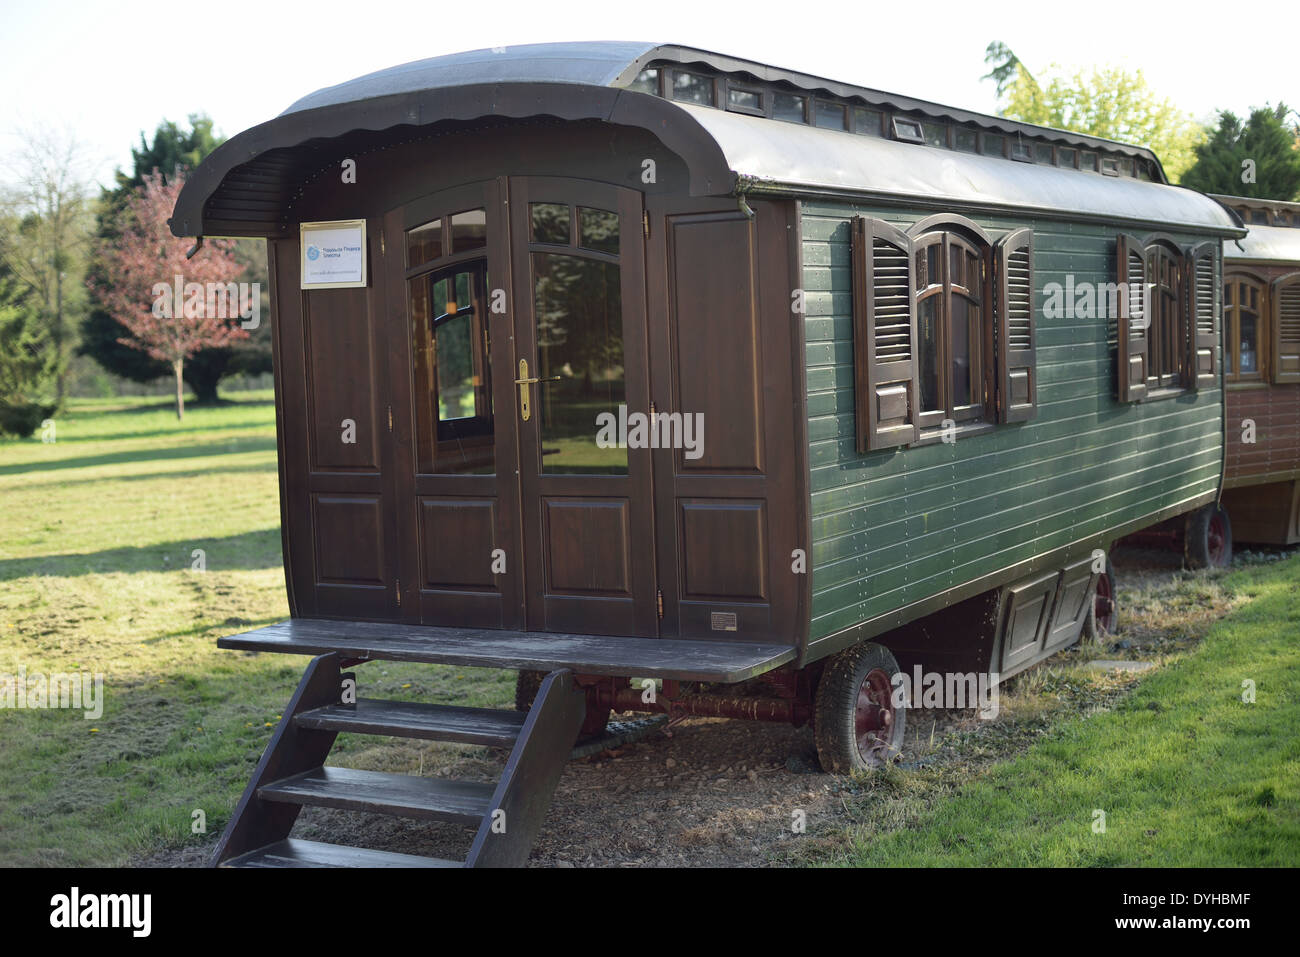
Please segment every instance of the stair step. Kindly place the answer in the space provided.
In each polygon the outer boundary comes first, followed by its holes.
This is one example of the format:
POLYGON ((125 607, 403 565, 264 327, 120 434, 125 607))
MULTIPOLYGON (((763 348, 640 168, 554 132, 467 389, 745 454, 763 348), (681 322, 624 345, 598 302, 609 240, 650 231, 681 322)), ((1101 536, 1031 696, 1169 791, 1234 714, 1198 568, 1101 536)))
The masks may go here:
POLYGON ((435 858, 295 839, 285 839, 250 852, 226 862, 224 866, 243 868, 305 868, 328 867, 368 868, 443 868, 462 867, 462 863, 435 858))
POLYGON ((314 729, 459 742, 499 748, 512 748, 527 717, 523 712, 369 699, 358 699, 356 706, 333 705, 305 712, 294 718, 298 726, 314 729))
POLYGON ((495 786, 491 784, 440 779, 331 767, 321 767, 258 787, 258 797, 264 800, 383 813, 412 818, 478 824, 488 812, 495 786))

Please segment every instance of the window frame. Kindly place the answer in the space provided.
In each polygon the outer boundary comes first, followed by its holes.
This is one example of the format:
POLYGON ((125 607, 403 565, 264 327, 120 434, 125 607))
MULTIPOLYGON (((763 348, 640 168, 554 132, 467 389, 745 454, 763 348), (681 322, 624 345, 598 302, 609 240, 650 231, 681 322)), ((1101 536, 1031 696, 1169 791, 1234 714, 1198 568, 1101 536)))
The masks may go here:
POLYGON ((1272 321, 1271 284, 1261 276, 1247 269, 1233 269, 1224 271, 1222 286, 1224 292, 1222 309, 1223 321, 1222 329, 1224 383, 1233 385, 1268 384, 1271 360, 1272 338, 1272 321), (1241 286, 1254 285, 1259 293, 1256 333, 1257 355, 1255 373, 1241 373, 1240 368, 1240 322, 1242 306, 1240 296, 1241 286), (1233 288, 1234 298, 1230 306, 1228 293, 1230 284, 1233 288))
POLYGON ((987 371, 991 354, 984 341, 989 338, 991 291, 990 286, 991 244, 969 236, 963 229, 930 229, 913 235, 913 292, 917 316, 916 350, 918 359, 917 422, 922 431, 939 427, 948 419, 960 424, 984 421, 988 415, 987 371), (936 380, 940 409, 922 408, 920 382, 921 353, 925 347, 921 330, 923 303, 938 299, 935 315, 936 380), (967 315, 967 353, 970 402, 958 406, 954 398, 953 304, 959 296, 975 313, 967 315), (952 274, 953 249, 961 250, 963 264, 970 258, 976 259, 980 271, 977 288, 954 281, 952 274), (928 275, 925 287, 921 287, 920 261, 936 245, 939 249, 938 262, 940 275, 936 283, 928 275))

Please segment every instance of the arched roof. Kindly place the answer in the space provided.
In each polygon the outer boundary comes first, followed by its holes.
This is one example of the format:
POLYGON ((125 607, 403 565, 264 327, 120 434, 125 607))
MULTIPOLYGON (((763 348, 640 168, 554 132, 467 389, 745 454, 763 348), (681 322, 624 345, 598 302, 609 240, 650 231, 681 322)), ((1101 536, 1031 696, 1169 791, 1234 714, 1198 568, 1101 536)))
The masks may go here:
POLYGON ((170 223, 174 235, 283 235, 295 221, 292 208, 300 183, 336 156, 341 144, 381 146, 423 129, 494 119, 553 117, 563 120, 592 120, 645 129, 681 158, 689 171, 691 195, 728 195, 736 192, 850 196, 958 210, 1016 210, 1029 214, 1165 225, 1241 235, 1232 215, 1201 194, 1158 183, 1022 163, 769 119, 669 100, 627 88, 647 64, 696 64, 781 85, 976 124, 991 130, 1023 133, 1081 147, 1104 145, 1109 150, 1159 161, 1144 149, 949 108, 681 46, 625 42, 538 44, 453 54, 389 68, 306 95, 275 118, 231 138, 208 157, 188 179, 170 223))

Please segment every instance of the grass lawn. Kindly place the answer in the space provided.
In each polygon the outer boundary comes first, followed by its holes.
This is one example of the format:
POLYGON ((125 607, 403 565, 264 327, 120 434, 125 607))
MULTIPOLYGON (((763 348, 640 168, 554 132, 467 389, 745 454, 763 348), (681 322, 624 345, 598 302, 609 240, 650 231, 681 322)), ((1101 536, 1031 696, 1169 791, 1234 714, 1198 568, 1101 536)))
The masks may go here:
MULTIPOLYGON (((270 393, 247 393, 228 405, 190 408, 181 424, 165 400, 78 400, 56 422, 55 442, 0 440, 0 675, 70 672, 102 673, 106 699, 102 718, 91 721, 79 711, 0 709, 0 865, 121 865, 130 859, 195 841, 210 841, 225 823, 307 661, 302 657, 219 652, 216 637, 287 617, 280 546, 274 410, 270 393), (195 810, 206 814, 207 835, 191 833, 195 810), (195 550, 202 550, 206 570, 195 570, 195 550)), ((513 673, 387 664, 365 673, 365 693, 400 699, 452 694, 465 704, 498 705, 513 699, 513 673)), ((340 737, 340 763, 365 760, 374 740, 340 737)))
POLYGON ((911 802, 912 813, 884 815, 878 809, 908 807, 907 791, 924 789, 924 777, 896 770, 877 779, 857 797, 861 818, 846 853, 836 854, 836 862, 848 866, 1295 866, 1300 863, 1300 554, 1285 561, 1235 570, 1221 582, 1245 599, 1230 615, 1213 626, 1204 641, 1148 676, 1111 711, 1060 723, 1018 760, 997 764, 927 807, 911 802), (1254 703, 1242 701, 1245 682, 1253 682, 1254 703))
MULTIPOLYGON (((219 651, 215 638, 287 616, 281 561, 273 404, 269 393, 250 393, 219 407, 193 407, 179 424, 166 400, 77 400, 57 422, 55 441, 0 441, 0 676, 71 671, 104 675, 104 715, 88 721, 79 710, 0 708, 0 865, 115 865, 213 841, 246 783, 306 663, 305 658, 219 651), (195 811, 206 816, 206 834, 192 832, 195 811)), ((1143 639, 1164 665, 1135 683, 1054 665, 1017 678, 1009 722, 992 722, 959 744, 968 761, 842 780, 851 828, 794 863, 893 864, 1296 865, 1300 851, 1300 554, 1286 561, 1243 567, 1216 579, 1189 575, 1132 603, 1130 634, 1159 630, 1143 639), (1063 694, 1111 708, 1079 718, 1050 704, 1063 694), (1026 742, 1013 760, 988 742, 1000 736, 1026 742), (1256 702, 1241 702, 1244 680, 1254 681, 1256 702), (1095 810, 1105 811, 1106 833, 1093 833, 1095 810)), ((513 697, 513 672, 376 662, 361 672, 365 695, 507 707, 513 697)), ((394 771, 420 771, 447 758, 434 745, 343 735, 330 763, 394 771)))

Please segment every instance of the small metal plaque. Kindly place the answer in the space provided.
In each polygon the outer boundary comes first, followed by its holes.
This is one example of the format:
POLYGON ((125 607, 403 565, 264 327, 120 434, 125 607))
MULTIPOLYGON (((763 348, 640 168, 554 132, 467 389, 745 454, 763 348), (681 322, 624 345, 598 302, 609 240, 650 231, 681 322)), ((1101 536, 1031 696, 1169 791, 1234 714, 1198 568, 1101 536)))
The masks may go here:
POLYGON ((733 632, 737 630, 737 617, 735 613, 715 612, 711 612, 711 629, 715 631, 731 631, 733 632))

